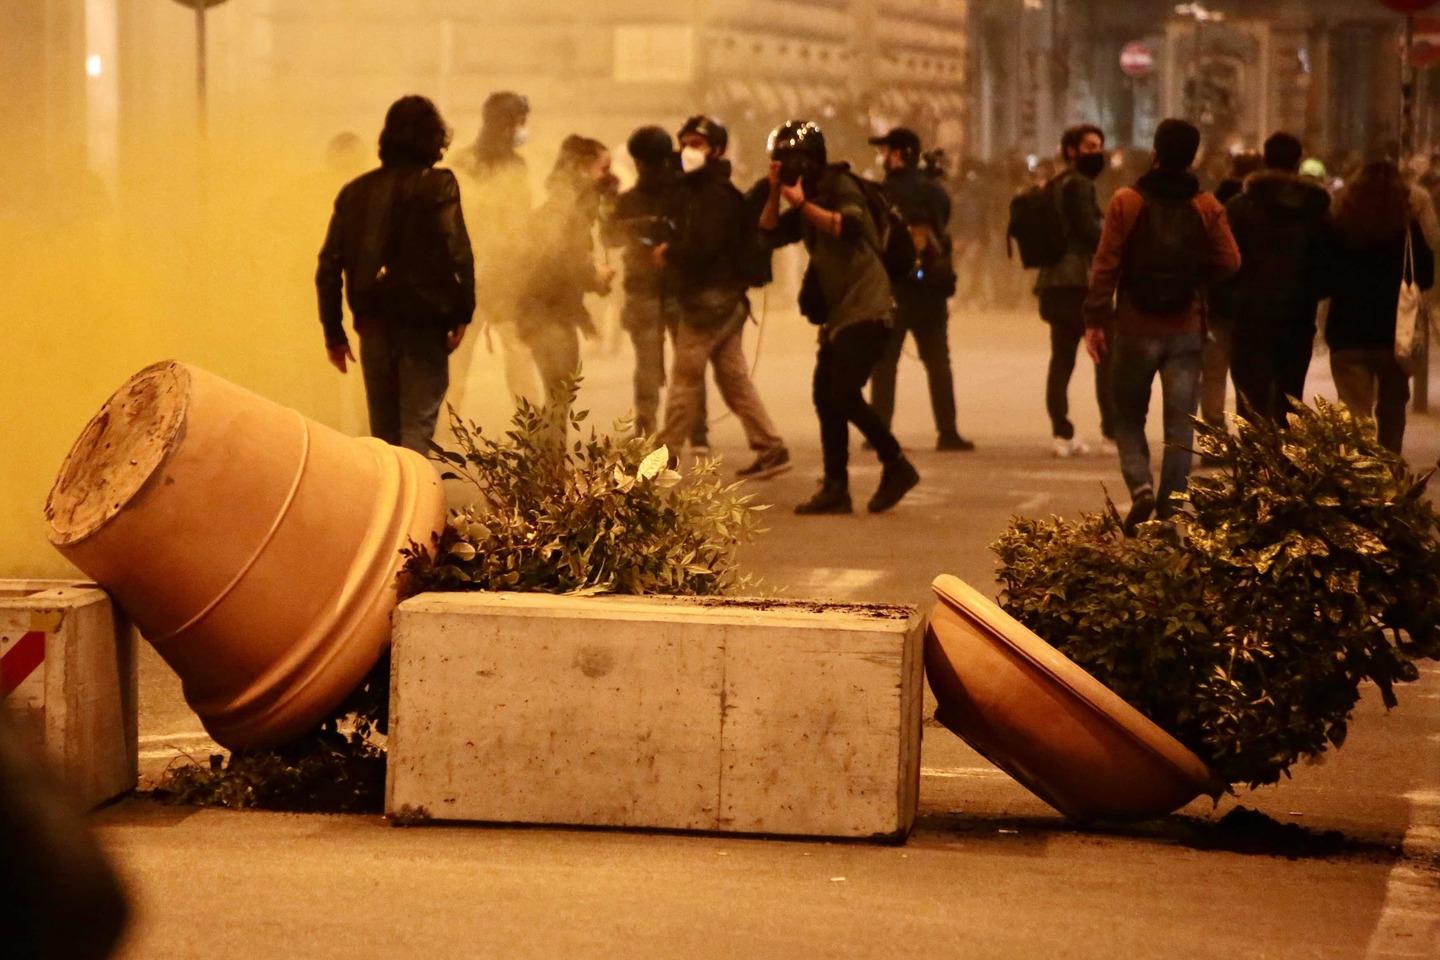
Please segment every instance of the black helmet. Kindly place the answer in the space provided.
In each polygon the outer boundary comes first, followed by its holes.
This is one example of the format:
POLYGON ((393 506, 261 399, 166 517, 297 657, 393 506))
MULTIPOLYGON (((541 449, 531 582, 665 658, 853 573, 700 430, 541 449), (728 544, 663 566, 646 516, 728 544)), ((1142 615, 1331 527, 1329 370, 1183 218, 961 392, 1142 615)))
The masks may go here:
POLYGON ((631 157, 638 163, 647 163, 656 164, 668 161, 674 154, 674 146, 669 133, 659 126, 644 126, 635 130, 630 136, 627 142, 627 149, 631 157))
POLYGON ((785 152, 800 152, 808 155, 820 166, 827 164, 827 150, 824 135, 819 126, 812 122, 803 120, 791 120, 781 125, 771 132, 767 141, 767 151, 772 159, 778 159, 778 154, 785 152))
POLYGON ((507 124, 518 126, 529 116, 530 108, 527 97, 512 91, 499 91, 489 95, 482 106, 482 120, 487 125, 502 125, 507 124))
POLYGON ((704 115, 695 115, 686 120, 678 132, 677 137, 683 138, 687 134, 697 134, 705 138, 717 156, 723 155, 728 145, 728 130, 714 118, 704 115))

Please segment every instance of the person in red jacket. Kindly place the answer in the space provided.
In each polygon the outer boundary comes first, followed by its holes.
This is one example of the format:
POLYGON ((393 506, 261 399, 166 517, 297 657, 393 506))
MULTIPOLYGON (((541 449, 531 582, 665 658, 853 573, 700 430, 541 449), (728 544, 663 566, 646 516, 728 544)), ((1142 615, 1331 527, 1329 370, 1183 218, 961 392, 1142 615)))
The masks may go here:
POLYGON ((1127 533, 1156 513, 1163 520, 1177 511, 1188 481, 1209 290, 1239 271, 1240 255, 1223 207, 1211 194, 1202 192, 1190 168, 1199 150, 1200 131, 1184 120, 1166 119, 1155 132, 1153 168, 1132 187, 1119 190, 1111 201, 1093 263, 1084 310, 1087 348, 1095 362, 1111 354, 1117 443, 1121 468, 1133 502, 1125 522, 1127 533), (1155 491, 1145 424, 1155 375, 1161 379, 1165 443, 1158 497, 1155 491))

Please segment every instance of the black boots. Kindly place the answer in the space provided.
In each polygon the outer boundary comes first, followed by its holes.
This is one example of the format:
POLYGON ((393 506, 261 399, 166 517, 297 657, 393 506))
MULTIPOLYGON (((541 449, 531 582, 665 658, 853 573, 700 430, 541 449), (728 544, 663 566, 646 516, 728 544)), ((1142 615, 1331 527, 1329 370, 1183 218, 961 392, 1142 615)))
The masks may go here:
POLYGON ((918 473, 910 462, 902 457, 898 461, 884 465, 879 486, 867 505, 869 513, 885 512, 893 507, 914 487, 918 484, 920 478, 918 473))
POLYGON ((794 512, 799 515, 845 515, 854 512, 848 488, 844 484, 834 481, 826 480, 819 491, 809 500, 796 506, 794 512))

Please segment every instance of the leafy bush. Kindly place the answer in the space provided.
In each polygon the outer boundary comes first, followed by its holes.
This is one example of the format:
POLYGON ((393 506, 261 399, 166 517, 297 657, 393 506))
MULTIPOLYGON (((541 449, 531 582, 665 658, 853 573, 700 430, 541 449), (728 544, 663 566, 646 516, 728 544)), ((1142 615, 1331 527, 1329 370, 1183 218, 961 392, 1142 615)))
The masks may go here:
POLYGON ((1340 408, 1318 400, 1314 409, 1298 404, 1286 427, 1236 422, 1236 434, 1199 424, 1196 446, 1226 464, 1217 475, 1191 479, 1192 516, 1142 526, 1136 538, 1125 539, 1115 506, 1077 521, 1018 519, 993 547, 1001 560, 1002 606, 1206 760, 1227 783, 1274 783, 1298 759, 1314 757, 1343 742, 1362 681, 1376 682, 1387 706, 1395 706, 1394 684, 1416 680, 1415 658, 1440 658, 1440 553, 1436 512, 1424 496, 1430 474, 1418 476, 1377 443, 1372 427, 1340 408))
MULTIPOLYGON (((760 509, 734 485, 721 482, 714 461, 701 462, 686 481, 667 465, 671 454, 644 437, 623 440, 594 432, 568 445, 566 428, 580 429, 587 414, 570 412, 577 384, 572 381, 558 403, 541 409, 522 401, 511 428, 501 439, 490 438, 450 410, 450 426, 460 450, 436 449, 436 456, 450 467, 445 477, 465 481, 476 489, 478 499, 451 514, 445 530, 429 545, 410 544, 402 576, 406 595, 427 590, 475 590, 692 595, 726 594, 737 584, 736 550, 756 532, 755 513, 760 509)), ((623 435, 629 424, 619 423, 615 433, 623 435)))

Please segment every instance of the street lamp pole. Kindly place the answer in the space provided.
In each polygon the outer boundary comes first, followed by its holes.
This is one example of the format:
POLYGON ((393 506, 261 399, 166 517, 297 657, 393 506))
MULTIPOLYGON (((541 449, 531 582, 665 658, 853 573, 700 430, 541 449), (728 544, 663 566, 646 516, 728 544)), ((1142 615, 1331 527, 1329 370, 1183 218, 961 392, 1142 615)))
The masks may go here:
POLYGON ((181 5, 193 10, 195 22, 196 98, 197 122, 197 130, 202 143, 207 136, 208 122, 207 112, 208 106, 207 60, 208 56, 206 27, 207 23, 206 16, 208 9, 222 4, 226 0, 175 0, 181 5))

